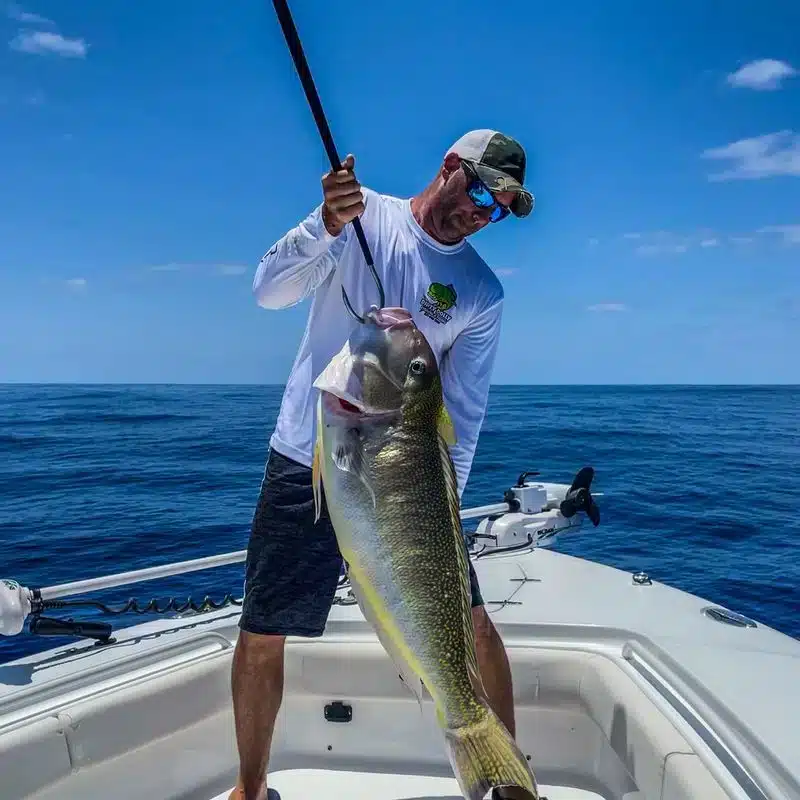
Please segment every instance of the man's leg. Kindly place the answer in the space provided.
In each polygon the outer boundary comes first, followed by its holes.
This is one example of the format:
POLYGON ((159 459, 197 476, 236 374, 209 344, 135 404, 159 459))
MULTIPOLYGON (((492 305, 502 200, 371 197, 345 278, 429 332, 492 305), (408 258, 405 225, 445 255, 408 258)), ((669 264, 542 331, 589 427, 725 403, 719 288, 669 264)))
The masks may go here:
POLYGON ((247 556, 244 601, 239 625, 241 630, 234 653, 231 681, 237 744, 240 763, 238 785, 230 797, 236 800, 263 800, 266 796, 266 777, 274 727, 283 697, 285 636, 317 637, 322 635, 336 589, 342 561, 324 502, 319 522, 315 524, 311 470, 272 450, 270 454, 253 521, 247 556))
POLYGON ((240 761, 239 779, 232 798, 244 800, 264 800, 266 796, 266 772, 274 725, 282 700, 284 672, 284 649, 285 637, 253 634, 241 630, 234 653, 232 675, 232 687, 235 728, 240 761))
POLYGON ((484 606, 478 606, 472 608, 472 615, 475 632, 477 656, 482 680, 491 706, 508 730, 512 737, 516 736, 513 696, 512 678, 508 659, 503 643, 484 606))
POLYGON ((489 704, 507 728, 512 737, 516 737, 512 677, 509 663, 504 645, 485 608, 474 569, 470 560, 469 566, 472 601, 472 613, 478 664, 489 704))

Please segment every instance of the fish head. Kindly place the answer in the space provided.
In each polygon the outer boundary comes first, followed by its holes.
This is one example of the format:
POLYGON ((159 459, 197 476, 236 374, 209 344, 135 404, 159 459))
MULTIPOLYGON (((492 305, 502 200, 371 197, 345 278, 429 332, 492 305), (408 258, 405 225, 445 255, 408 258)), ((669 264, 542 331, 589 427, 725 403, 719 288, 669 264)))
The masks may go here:
POLYGON ((428 341, 416 326, 410 312, 397 306, 367 311, 364 324, 357 325, 344 345, 314 382, 314 386, 327 395, 325 402, 330 406, 333 398, 338 399, 340 410, 346 414, 376 417, 393 416, 428 393, 435 392, 440 385, 437 361, 428 341))

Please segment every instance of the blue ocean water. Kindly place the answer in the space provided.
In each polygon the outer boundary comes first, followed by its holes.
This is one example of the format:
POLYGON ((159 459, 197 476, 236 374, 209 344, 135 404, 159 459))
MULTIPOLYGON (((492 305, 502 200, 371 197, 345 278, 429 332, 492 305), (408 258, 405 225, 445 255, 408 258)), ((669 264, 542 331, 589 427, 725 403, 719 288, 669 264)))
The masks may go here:
MULTIPOLYGON (((625 569, 646 571, 653 577, 733 608, 800 639, 800 387, 498 387, 494 388, 464 502, 467 507, 497 501, 523 470, 541 470, 541 479, 568 483, 580 466, 593 465, 603 523, 563 537, 555 548, 625 569)), ((281 386, 126 386, 0 385, 0 577, 14 577, 26 586, 42 586, 245 548, 264 466, 267 444, 280 404, 281 386)), ((146 600, 241 594, 243 564, 106 591, 94 596, 105 601, 146 600)), ((0 662, 70 640, 22 635, 0 639, 0 662)))

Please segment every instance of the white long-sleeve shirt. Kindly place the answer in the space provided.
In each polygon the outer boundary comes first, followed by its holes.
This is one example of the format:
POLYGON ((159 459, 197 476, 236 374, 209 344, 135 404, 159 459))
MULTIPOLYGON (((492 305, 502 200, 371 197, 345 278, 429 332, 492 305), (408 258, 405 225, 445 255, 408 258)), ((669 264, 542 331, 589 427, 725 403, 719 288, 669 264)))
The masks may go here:
MULTIPOLYGON (((445 403, 453 423, 458 442, 451 448, 461 497, 469 475, 479 434, 485 413, 492 369, 500 334, 503 288, 497 277, 466 240, 452 246, 439 243, 423 230, 411 214, 410 200, 390 197, 362 187, 366 206, 360 220, 377 270, 385 289, 386 305, 406 308, 431 346, 439 365, 445 403)), ((378 292, 352 227, 348 226, 335 238, 324 228, 320 205, 301 223, 286 234, 261 258, 252 288, 260 306, 271 310, 293 306, 313 294, 308 320, 285 390, 270 447, 304 465, 311 466, 315 428, 316 390, 311 385, 359 323, 348 315, 341 296, 342 281, 355 311, 362 314, 379 301, 378 292)))

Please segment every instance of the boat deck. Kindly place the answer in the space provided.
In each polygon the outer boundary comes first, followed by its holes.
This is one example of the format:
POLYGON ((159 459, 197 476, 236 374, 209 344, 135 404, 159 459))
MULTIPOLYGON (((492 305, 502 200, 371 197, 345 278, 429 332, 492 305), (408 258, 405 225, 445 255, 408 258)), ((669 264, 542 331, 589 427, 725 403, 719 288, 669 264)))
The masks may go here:
MULTIPOLYGON (((329 800, 464 800, 456 781, 452 778, 416 775, 315 769, 290 769, 276 771, 270 775, 270 785, 280 793, 283 800, 292 800, 296 798, 320 797, 329 800)), ((601 795, 591 791, 576 788, 540 785, 540 795, 547 800, 604 800, 601 795)), ((229 791, 216 796, 212 800, 228 800, 229 791)))
MULTIPOLYGON (((799 643, 760 624, 755 628, 723 624, 704 613, 707 602, 656 583, 635 583, 630 575, 552 552, 538 551, 530 554, 487 558, 476 563, 488 609, 505 641, 513 675, 517 737, 547 800, 731 800, 800 798, 797 674, 799 643)), ((112 794, 116 800, 227 800, 238 766, 230 690, 232 653, 238 632, 235 608, 177 619, 157 619, 116 633, 116 642, 104 648, 82 642, 0 666, 0 767, 2 800, 104 800, 112 794)), ((270 782, 286 800, 303 797, 385 800, 453 800, 459 797, 429 699, 419 707, 355 605, 335 605, 324 637, 287 641, 284 697, 270 757, 270 782), (334 701, 352 706, 348 724, 334 724, 325 713, 334 701)))

